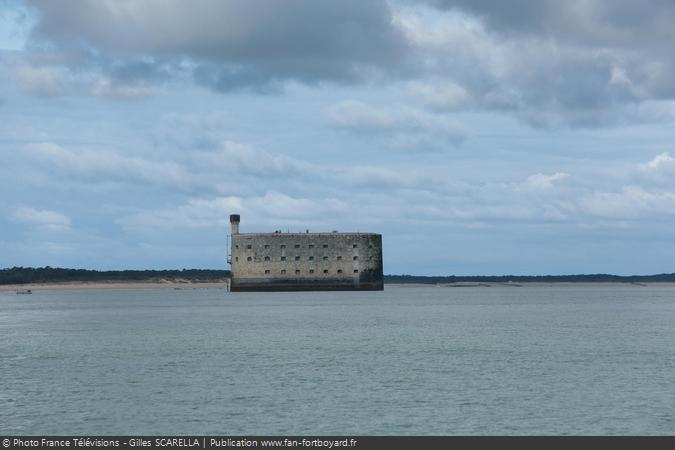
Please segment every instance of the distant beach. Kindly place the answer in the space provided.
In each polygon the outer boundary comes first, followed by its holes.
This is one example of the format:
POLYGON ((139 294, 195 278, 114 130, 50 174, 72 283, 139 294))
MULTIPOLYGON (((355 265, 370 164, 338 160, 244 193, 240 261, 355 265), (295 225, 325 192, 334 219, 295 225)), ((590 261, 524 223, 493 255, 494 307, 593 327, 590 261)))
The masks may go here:
MULTIPOLYGON (((0 285, 0 292, 55 290, 109 289, 173 289, 177 290, 184 289, 228 289, 228 281, 217 281, 201 282, 178 280, 159 280, 157 281, 104 281, 88 282, 84 281, 13 284, 0 285)), ((643 287, 662 287, 675 288, 675 282, 648 282, 644 283, 624 282, 578 282, 530 282, 508 283, 447 283, 443 284, 415 283, 385 283, 385 287, 416 288, 422 287, 448 289, 472 289, 509 287, 513 288, 544 287, 548 286, 555 287, 578 287, 582 286, 603 287, 616 287, 621 286, 638 288, 643 287)))
POLYGON ((29 290, 33 291, 48 290, 98 289, 189 289, 214 288, 227 289, 228 285, 228 281, 210 282, 176 281, 168 280, 160 280, 158 281, 116 281, 106 282, 102 281, 90 282, 59 282, 15 284, 0 285, 0 292, 13 291, 22 291, 29 290))

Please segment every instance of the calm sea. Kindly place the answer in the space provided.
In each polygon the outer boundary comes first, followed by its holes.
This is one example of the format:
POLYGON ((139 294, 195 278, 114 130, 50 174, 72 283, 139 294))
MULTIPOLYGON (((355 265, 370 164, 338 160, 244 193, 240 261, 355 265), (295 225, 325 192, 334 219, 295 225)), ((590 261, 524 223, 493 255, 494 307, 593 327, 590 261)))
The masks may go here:
POLYGON ((618 286, 550 286, 449 288, 388 286, 383 293, 230 293, 215 289, 161 290, 81 290, 36 292, 32 295, 0 294, 0 434, 379 434, 469 434, 675 434, 675 287, 622 285, 618 286))

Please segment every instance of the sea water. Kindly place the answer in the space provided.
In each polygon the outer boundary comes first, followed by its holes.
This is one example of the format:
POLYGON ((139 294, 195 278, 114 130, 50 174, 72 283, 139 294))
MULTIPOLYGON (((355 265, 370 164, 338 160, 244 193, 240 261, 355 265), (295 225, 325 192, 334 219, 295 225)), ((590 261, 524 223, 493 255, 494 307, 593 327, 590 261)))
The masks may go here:
POLYGON ((461 435, 510 434, 675 434, 675 287, 623 285, 513 286, 471 287, 387 286, 383 292, 230 293, 220 289, 72 290, 34 291, 33 295, 0 294, 0 434, 239 434, 461 435))

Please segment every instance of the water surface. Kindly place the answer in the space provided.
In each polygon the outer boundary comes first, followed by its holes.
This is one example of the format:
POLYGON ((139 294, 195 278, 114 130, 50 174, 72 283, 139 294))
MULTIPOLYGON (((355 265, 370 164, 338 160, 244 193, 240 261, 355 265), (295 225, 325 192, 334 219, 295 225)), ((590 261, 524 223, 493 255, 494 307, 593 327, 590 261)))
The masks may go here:
POLYGON ((581 285, 460 288, 387 286, 384 292, 274 293, 229 293, 217 289, 173 290, 54 290, 25 295, 0 293, 0 432, 7 434, 409 434, 674 434, 675 426, 675 288, 666 286, 581 285))

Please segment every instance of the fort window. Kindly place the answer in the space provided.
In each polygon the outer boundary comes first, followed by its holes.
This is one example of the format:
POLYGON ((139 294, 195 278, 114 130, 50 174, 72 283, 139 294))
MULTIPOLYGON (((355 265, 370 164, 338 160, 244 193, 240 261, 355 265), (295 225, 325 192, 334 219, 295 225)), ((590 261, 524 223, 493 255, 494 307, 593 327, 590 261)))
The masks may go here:
POLYGON ((251 245, 247 245, 247 249, 251 249, 253 247, 251 245))
POLYGON ((369 244, 368 247, 370 249, 374 248, 373 247, 372 244, 369 244))
POLYGON ((309 244, 308 248, 312 249, 313 247, 314 249, 314 245, 313 244, 309 244))
POLYGON ((328 256, 323 256, 323 260, 328 260, 328 256))
POLYGON ((323 273, 326 274, 328 273, 328 270, 324 269, 326 270, 323 270, 323 273))
POLYGON ((314 260, 314 256, 309 256, 309 260, 312 261, 314 260))
POLYGON ((286 245, 281 245, 280 247, 281 249, 285 249, 286 247, 286 245))
POLYGON ((247 261, 250 261, 248 262, 252 261, 252 257, 248 256, 250 257, 247 257, 247 261))
POLYGON ((342 260, 342 256, 337 256, 337 260, 342 260))
POLYGON ((285 256, 281 256, 280 260, 282 261, 286 261, 286 257, 285 256))
POLYGON ((299 244, 295 244, 294 247, 295 248, 300 248, 300 245, 299 244))
POLYGON ((357 244, 353 244, 353 248, 357 248, 359 246, 357 244))
POLYGON ((265 270, 264 273, 266 274, 270 274, 270 270, 265 270))
POLYGON ((323 248, 328 248, 328 244, 323 244, 323 248))
POLYGON ((237 261, 239 260, 238 257, 235 257, 235 261, 239 262, 237 261))
POLYGON ((286 270, 284 269, 282 269, 281 272, 282 276, 284 274, 286 274, 286 270))
POLYGON ((344 273, 343 272, 343 270, 342 269, 338 269, 337 273, 340 274, 344 273))
POLYGON ((265 244, 264 247, 265 249, 269 249, 270 247, 270 245, 269 244, 265 244))
POLYGON ((309 272, 311 274, 315 273, 314 272, 314 269, 310 269, 309 272))
POLYGON ((300 270, 295 270, 295 274, 297 275, 300 274, 300 270))
POLYGON ((360 270, 356 269, 352 272, 354 273, 358 273, 359 271, 360 270))
POLYGON ((234 246, 236 247, 234 248, 239 249, 239 246, 237 245, 234 246))
POLYGON ((264 261, 270 261, 270 257, 269 256, 265 256, 267 257, 264 257, 264 261))
POLYGON ((358 260, 358 256, 354 256, 353 259, 354 260, 358 260))
POLYGON ((295 256, 295 260, 298 261, 300 260, 300 256, 295 256))

